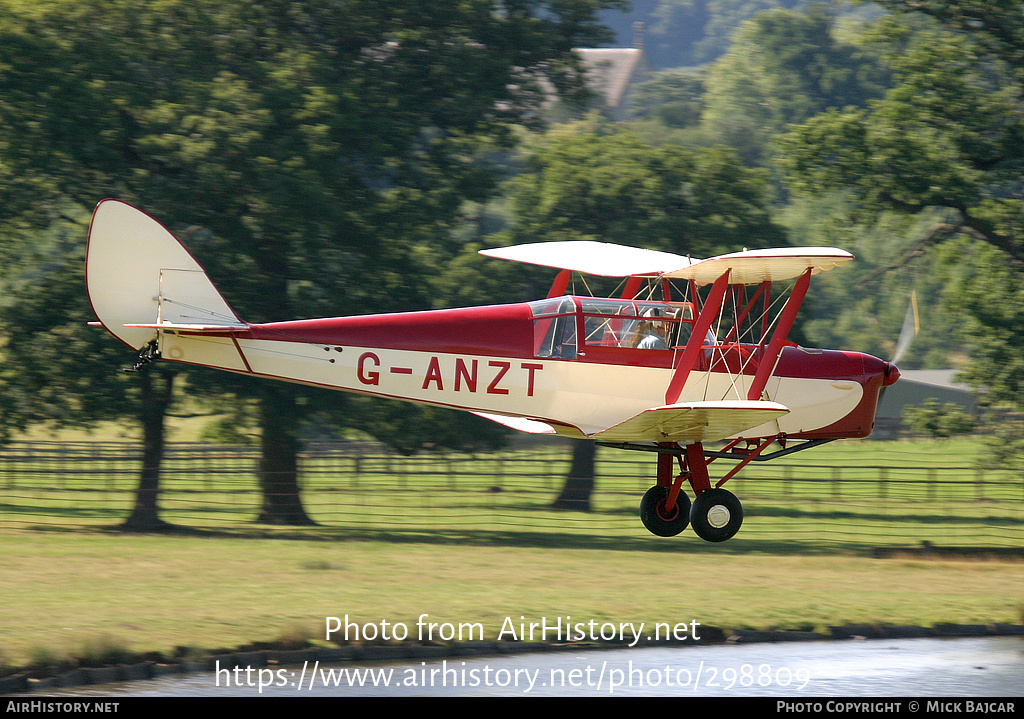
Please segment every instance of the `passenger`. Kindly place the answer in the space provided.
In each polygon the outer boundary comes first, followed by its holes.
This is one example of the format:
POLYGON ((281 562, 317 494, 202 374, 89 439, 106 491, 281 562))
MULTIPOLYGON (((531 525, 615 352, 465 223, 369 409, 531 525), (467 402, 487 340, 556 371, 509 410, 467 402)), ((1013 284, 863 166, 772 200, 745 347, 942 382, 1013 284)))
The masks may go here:
POLYGON ((644 313, 644 317, 649 319, 641 320, 636 335, 637 339, 635 347, 639 349, 668 349, 667 339, 668 331, 667 322, 651 318, 657 318, 661 316, 657 309, 651 308, 644 313))

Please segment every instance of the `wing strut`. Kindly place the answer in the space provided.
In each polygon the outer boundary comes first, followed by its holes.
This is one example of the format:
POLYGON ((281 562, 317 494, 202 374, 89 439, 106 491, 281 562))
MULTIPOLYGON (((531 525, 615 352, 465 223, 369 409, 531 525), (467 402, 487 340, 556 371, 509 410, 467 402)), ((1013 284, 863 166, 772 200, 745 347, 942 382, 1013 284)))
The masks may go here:
POLYGON ((812 269, 808 268, 799 278, 781 314, 777 325, 764 355, 761 359, 747 395, 747 400, 759 400, 775 367, 808 288, 812 269))
POLYGON ((719 312, 729 285, 729 273, 728 269, 715 282, 705 302, 702 307, 686 346, 677 362, 665 396, 666 404, 674 404, 678 401, 691 369, 695 364, 702 347, 705 338, 719 312))
POLYGON ((571 271, 567 269, 562 269, 557 275, 547 295, 548 298, 559 297, 565 294, 571 275, 571 271))

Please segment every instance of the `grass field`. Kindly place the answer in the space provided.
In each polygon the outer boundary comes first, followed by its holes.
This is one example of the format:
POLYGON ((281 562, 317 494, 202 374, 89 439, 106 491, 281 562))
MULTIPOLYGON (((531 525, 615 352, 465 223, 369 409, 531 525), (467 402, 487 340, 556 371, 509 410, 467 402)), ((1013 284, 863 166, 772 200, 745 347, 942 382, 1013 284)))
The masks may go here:
POLYGON ((831 444, 784 463, 753 466, 729 485, 743 500, 747 517, 739 536, 721 545, 706 544, 689 533, 669 540, 648 535, 635 516, 639 496, 651 482, 653 459, 603 452, 593 513, 555 512, 547 508, 565 470, 566 454, 510 456, 496 468, 493 459, 361 467, 357 474, 340 465, 310 465, 303 496, 319 527, 283 528, 252 524, 256 495, 247 470, 228 478, 216 470, 166 475, 165 517, 192 530, 179 535, 132 535, 112 530, 130 502, 131 479, 113 468, 84 477, 28 472, 0 480, 0 663, 11 667, 87 655, 109 645, 137 652, 212 651, 291 636, 322 640, 326 616, 348 617, 360 624, 403 623, 412 629, 423 613, 435 622, 480 623, 493 639, 507 617, 518 623, 569 616, 582 621, 697 623, 725 628, 817 629, 840 624, 1018 623, 1024 604, 1024 562, 1009 558, 872 557, 872 549, 919 546, 922 541, 968 548, 1021 548, 1024 531, 1024 495, 1020 478, 1000 473, 977 474, 979 442, 872 442, 831 444))

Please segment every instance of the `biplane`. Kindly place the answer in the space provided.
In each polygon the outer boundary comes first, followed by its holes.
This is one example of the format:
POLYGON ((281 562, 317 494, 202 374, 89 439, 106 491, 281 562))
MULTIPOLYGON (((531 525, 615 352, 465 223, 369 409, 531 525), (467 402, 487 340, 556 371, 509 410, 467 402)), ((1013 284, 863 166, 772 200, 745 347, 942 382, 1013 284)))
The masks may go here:
POLYGON ((158 359, 468 411, 524 432, 592 440, 604 446, 657 453, 656 481, 640 500, 640 520, 656 536, 675 536, 689 526, 704 540, 718 542, 733 537, 744 519, 740 500, 722 486, 751 461, 764 461, 839 439, 869 436, 880 391, 899 379, 897 366, 866 354, 799 347, 787 338, 813 275, 847 263, 853 256, 840 249, 815 247, 751 250, 704 259, 596 242, 548 242, 480 251, 489 257, 558 269, 547 297, 522 303, 373 315, 250 323, 237 316, 184 246, 156 220, 122 201, 105 200, 96 207, 89 231, 86 273, 88 293, 99 324, 140 354, 140 364, 158 359), (568 293, 575 277, 615 278, 621 287, 605 298, 568 293), (712 485, 708 464, 722 458, 737 462, 712 485))

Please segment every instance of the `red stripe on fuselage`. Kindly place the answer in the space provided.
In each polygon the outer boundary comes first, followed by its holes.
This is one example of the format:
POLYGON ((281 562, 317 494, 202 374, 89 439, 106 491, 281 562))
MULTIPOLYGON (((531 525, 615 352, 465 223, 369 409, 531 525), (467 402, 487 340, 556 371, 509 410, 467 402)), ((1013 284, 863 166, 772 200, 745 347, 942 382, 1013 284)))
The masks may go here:
POLYGON ((291 321, 250 325, 251 338, 263 340, 289 341, 329 345, 365 347, 452 354, 533 358, 533 324, 531 310, 526 303, 453 309, 291 321))

